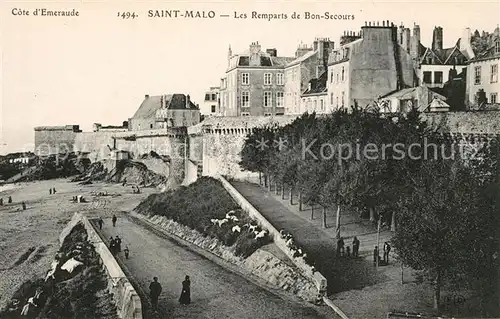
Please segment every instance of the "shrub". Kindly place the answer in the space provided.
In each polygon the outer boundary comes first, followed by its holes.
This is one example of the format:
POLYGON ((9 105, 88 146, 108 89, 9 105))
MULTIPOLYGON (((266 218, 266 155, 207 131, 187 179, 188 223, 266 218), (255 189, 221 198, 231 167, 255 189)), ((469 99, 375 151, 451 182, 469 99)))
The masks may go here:
POLYGON ((218 180, 208 177, 203 177, 187 187, 183 186, 177 189, 157 194, 152 194, 137 206, 135 210, 140 213, 147 215, 160 215, 193 229, 201 233, 218 239, 227 246, 235 246, 235 250, 239 256, 248 257, 259 248, 272 241, 267 237, 257 240, 255 239, 255 235, 243 229, 239 232, 232 232, 233 226, 237 225, 241 226, 247 223, 252 223, 252 220, 243 212, 226 191, 222 184, 218 180), (237 223, 230 221, 220 226, 212 224, 211 219, 224 219, 226 215, 229 211, 234 211, 238 221, 237 223))

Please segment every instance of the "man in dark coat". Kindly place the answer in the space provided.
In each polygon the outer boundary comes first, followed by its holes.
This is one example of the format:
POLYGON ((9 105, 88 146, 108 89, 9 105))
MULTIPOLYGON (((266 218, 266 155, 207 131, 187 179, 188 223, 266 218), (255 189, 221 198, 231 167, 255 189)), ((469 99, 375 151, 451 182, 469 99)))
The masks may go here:
POLYGON ((359 250, 360 242, 357 238, 356 235, 353 239, 352 245, 353 247, 353 254, 352 252, 353 257, 358 257, 359 255, 359 250))
POLYGON ((383 248, 383 253, 384 251, 383 257, 384 263, 387 264, 389 263, 389 255, 391 248, 391 247, 388 242, 385 242, 383 248))
POLYGON ((162 289, 161 285, 158 281, 158 279, 159 278, 155 277, 153 278, 153 282, 151 282, 149 287, 150 291, 150 296, 153 309, 156 310, 158 309, 158 298, 161 293, 162 289))
POLYGON ((102 218, 100 217, 98 221, 99 227, 102 231, 103 222, 104 223, 102 218))
POLYGON ((116 225, 117 218, 116 215, 113 214, 112 220, 113 226, 114 228, 116 225))
POLYGON ((121 238, 119 238, 118 234, 115 238, 115 240, 117 252, 121 252, 121 238))
POLYGON ((345 252, 344 249, 344 242, 343 237, 340 237, 337 242, 337 255, 343 256, 345 252))
POLYGON ((185 305, 190 304, 191 300, 190 293, 190 279, 186 274, 185 279, 182 283, 182 290, 181 295, 179 299, 180 304, 181 304, 185 305))
POLYGON ((114 238, 112 237, 110 237, 110 250, 113 255, 116 253, 116 242, 114 238))

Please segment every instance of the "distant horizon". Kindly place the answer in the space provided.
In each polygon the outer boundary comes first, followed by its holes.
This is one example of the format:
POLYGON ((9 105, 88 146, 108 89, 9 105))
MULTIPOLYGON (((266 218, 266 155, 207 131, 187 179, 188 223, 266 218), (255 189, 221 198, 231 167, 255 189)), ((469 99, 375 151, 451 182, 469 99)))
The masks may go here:
MULTIPOLYGON (((120 125, 132 117, 146 95, 189 94, 193 102, 202 105, 205 93, 211 87, 218 87, 227 67, 227 53, 230 45, 234 55, 247 50, 251 42, 258 41, 264 51, 269 48, 276 48, 279 56, 294 56, 297 46, 302 43, 311 47, 315 38, 330 38, 338 49, 340 36, 346 31, 359 32, 366 21, 389 21, 398 26, 402 23, 412 31, 414 23, 420 26, 422 45, 431 46, 434 26, 443 26, 443 46, 452 47, 462 35, 464 28, 492 33, 499 23, 500 1, 478 3, 428 2, 384 3, 373 1, 351 2, 299 2, 295 3, 209 2, 200 0, 196 3, 165 2, 159 3, 131 3, 121 6, 121 2, 93 3, 67 2, 59 7, 79 9, 80 17, 69 18, 59 17, 23 17, 11 15, 13 4, 3 3, 2 30, 16 30, 2 33, 1 95, 0 122, 0 154, 34 150, 34 126, 77 125, 84 131, 91 131, 93 122, 105 125, 120 125), (268 20, 222 18, 206 19, 159 19, 147 18, 148 9, 181 9, 214 10, 217 14, 256 11, 264 13, 285 12, 326 12, 355 15, 355 20, 268 20), (134 20, 125 20, 115 17, 118 9, 138 12, 141 16, 134 20), (442 21, 443 14, 453 18, 442 21)), ((17 1, 15 7, 38 8, 37 3, 17 1)), ((47 8, 57 9, 58 4, 46 4, 47 8)))

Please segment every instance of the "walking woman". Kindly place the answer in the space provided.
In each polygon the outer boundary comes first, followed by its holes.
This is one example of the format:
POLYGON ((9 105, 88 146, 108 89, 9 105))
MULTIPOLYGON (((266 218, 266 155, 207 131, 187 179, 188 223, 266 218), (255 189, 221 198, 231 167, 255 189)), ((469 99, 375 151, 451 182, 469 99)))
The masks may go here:
POLYGON ((182 283, 182 290, 181 295, 179 299, 180 304, 181 304, 185 305, 190 304, 191 300, 190 295, 190 280, 189 276, 186 276, 184 281, 182 283))

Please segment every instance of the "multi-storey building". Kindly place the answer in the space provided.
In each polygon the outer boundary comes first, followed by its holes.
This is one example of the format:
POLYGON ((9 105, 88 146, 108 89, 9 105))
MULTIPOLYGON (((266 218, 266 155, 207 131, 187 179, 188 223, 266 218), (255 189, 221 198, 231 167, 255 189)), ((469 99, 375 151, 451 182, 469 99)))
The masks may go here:
POLYGON ((200 113, 204 116, 217 116, 221 115, 220 105, 219 100, 219 87, 210 87, 209 91, 205 92, 205 94, 204 101, 200 107, 200 113))
POLYGON ((226 116, 266 116, 284 114, 284 88, 285 84, 284 71, 285 65, 293 60, 293 57, 277 57, 277 49, 267 49, 265 52, 261 50, 261 46, 258 42, 254 42, 249 46, 249 50, 240 54, 232 54, 231 48, 229 48, 228 57, 228 68, 224 76, 221 80, 220 94, 221 108, 222 114, 226 116))
POLYGON ((366 107, 381 96, 400 89, 414 86, 416 79, 413 61, 409 53, 399 45, 397 37, 397 27, 388 21, 365 23, 360 33, 355 36, 351 33, 351 35, 340 48, 331 53, 329 57, 327 86, 329 107, 333 109, 348 108, 357 102, 360 107, 366 107))
POLYGON ((477 45, 478 52, 469 62, 467 74, 466 87, 466 102, 471 108, 484 107, 479 104, 500 104, 499 94, 500 92, 499 71, 500 63, 500 31, 498 26, 492 34, 483 34, 483 37, 476 36, 475 42, 481 42, 481 45, 477 45))
POLYGON ((420 29, 418 25, 414 25, 413 35, 410 39, 410 30, 401 25, 398 32, 399 38, 399 42, 405 51, 409 52, 416 63, 418 76, 420 84, 432 88, 443 88, 444 84, 449 80, 449 73, 451 69, 456 68, 457 72, 459 73, 466 69, 468 60, 474 55, 470 45, 470 29, 465 29, 463 37, 458 40, 454 46, 449 48, 443 48, 443 31, 442 27, 435 27, 433 33, 432 47, 426 47, 421 44, 420 39, 420 29))
POLYGON ((334 42, 326 38, 316 38, 312 47, 300 44, 295 53, 295 59, 286 65, 285 70, 285 114, 299 114, 307 111, 301 100, 301 94, 308 90, 309 82, 313 79, 319 79, 322 73, 326 71, 329 54, 334 48, 334 42))
POLYGON ((333 110, 327 102, 327 88, 326 84, 328 75, 326 71, 323 72, 319 78, 314 78, 309 81, 309 86, 306 91, 301 94, 301 113, 313 113, 322 114, 331 112, 333 110))

